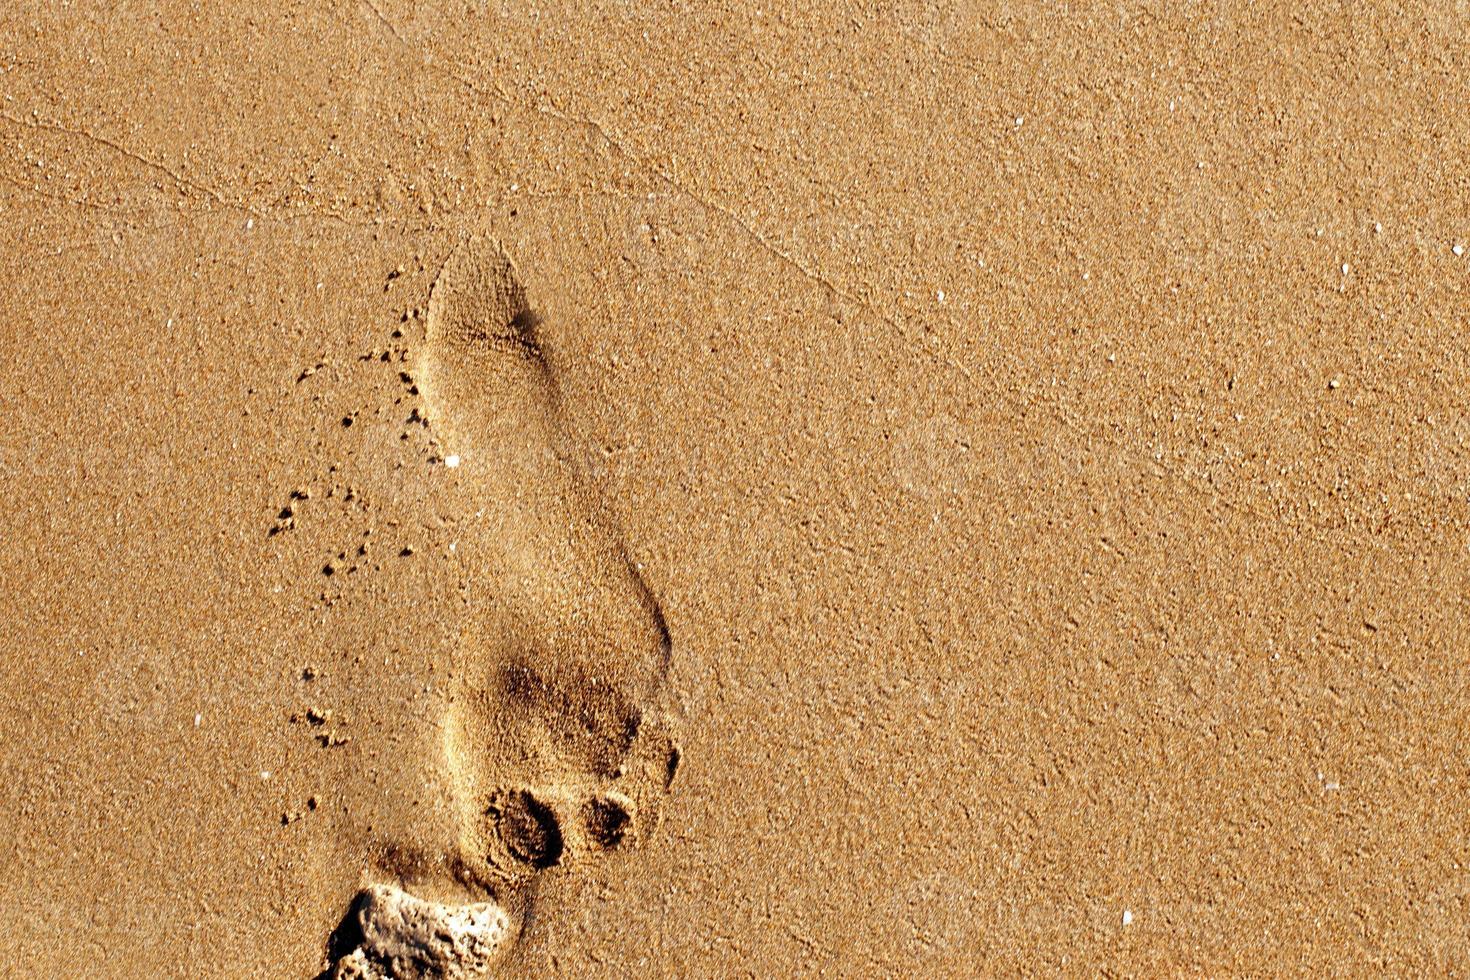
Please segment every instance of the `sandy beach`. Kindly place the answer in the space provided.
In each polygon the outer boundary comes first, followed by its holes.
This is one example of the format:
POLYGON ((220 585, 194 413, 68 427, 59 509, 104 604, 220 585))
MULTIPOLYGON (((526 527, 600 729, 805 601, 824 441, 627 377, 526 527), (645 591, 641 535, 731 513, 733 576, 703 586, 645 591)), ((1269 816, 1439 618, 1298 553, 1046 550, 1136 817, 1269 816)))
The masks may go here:
POLYGON ((1449 0, 1402 8, 1324 4, 540 4, 406 0, 114 5, 23 0, 0 11, 0 624, 0 976, 214 978, 1248 976, 1458 976, 1470 973, 1470 645, 1462 618, 1470 582, 1470 180, 1469 8, 1449 0))

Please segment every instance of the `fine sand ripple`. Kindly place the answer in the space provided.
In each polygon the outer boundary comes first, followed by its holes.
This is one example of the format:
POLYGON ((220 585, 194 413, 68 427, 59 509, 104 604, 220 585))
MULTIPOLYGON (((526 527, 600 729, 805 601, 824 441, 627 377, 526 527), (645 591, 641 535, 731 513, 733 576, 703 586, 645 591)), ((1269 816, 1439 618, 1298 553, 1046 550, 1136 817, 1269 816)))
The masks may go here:
MULTIPOLYGON (((444 726, 444 762, 453 777, 459 839, 443 842, 459 877, 508 901, 534 874, 637 840, 654 826, 680 758, 664 701, 671 642, 662 613, 566 448, 554 385, 527 297, 510 259, 492 238, 476 236, 452 252, 431 291, 423 347, 413 367, 451 480, 459 482, 476 509, 458 551, 475 591, 457 666, 453 706, 444 726)), ((424 902, 391 888, 373 887, 358 897, 363 940, 337 967, 337 976, 467 977, 481 975, 510 943, 512 917, 496 903, 451 906, 424 902)))

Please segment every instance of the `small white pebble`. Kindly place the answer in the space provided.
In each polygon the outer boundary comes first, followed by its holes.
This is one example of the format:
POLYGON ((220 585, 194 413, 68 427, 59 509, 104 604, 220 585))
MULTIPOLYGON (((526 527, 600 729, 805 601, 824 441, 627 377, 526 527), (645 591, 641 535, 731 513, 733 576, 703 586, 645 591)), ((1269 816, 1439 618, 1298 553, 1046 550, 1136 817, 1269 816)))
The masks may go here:
POLYGON ((1123 926, 1130 926, 1133 920, 1133 913, 1129 910, 1125 909, 1122 915, 1122 922, 1123 926))
POLYGON ((1343 263, 1341 267, 1341 271, 1343 275, 1349 274, 1350 269, 1350 265, 1347 263, 1343 263))
POLYGON ((444 462, 445 466, 452 468, 458 467, 460 464, 460 456, 451 454, 445 457, 444 462))
POLYGON ((246 226, 247 229, 253 229, 254 223, 253 217, 247 219, 246 226))
POLYGON ((196 713, 194 717, 194 727, 200 727, 202 720, 202 714, 196 713))
POLYGON ((1452 248, 1452 252, 1457 256, 1463 255, 1465 250, 1463 244, 1456 243, 1452 248))
POLYGON ((1374 227, 1374 232, 1377 234, 1381 234, 1383 230, 1383 226, 1381 222, 1375 222, 1374 227))
POLYGON ((1024 118, 1020 116, 1016 116, 1014 121, 1014 125, 1018 128, 1022 126, 1024 122, 1024 118))
POLYGON ((937 301, 942 304, 945 302, 946 297, 945 293, 942 289, 937 291, 937 301))
POLYGON ((259 775, 262 780, 269 780, 271 777, 271 772, 266 770, 262 770, 259 775))
POLYGON ((1335 781, 1330 781, 1325 783, 1324 789, 1327 791, 1339 791, 1341 788, 1340 783, 1335 781))

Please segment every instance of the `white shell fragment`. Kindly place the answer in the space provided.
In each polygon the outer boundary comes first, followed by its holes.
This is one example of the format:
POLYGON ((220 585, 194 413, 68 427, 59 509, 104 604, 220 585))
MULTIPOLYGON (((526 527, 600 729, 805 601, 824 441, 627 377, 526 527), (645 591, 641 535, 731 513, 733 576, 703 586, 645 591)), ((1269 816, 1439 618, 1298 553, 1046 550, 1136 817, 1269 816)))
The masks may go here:
POLYGON ((512 922, 504 909, 492 902, 451 906, 419 899, 393 886, 379 885, 366 889, 360 897, 358 917, 363 938, 356 950, 339 960, 332 973, 333 980, 477 980, 484 977, 510 943, 512 922))

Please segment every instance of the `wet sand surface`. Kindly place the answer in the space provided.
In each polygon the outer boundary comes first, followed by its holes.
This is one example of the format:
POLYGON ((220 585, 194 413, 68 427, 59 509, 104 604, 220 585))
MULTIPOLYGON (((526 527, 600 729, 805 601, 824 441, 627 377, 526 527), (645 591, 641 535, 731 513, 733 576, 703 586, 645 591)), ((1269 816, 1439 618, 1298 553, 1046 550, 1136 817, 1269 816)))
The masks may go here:
POLYGON ((361 889, 385 883, 441 903, 503 902, 517 933, 494 970, 502 976, 1459 974, 1468 968, 1465 609, 1470 509, 1467 136, 1467 12, 1447 2, 1417 13, 1307 6, 877 5, 542 6, 361 1, 318 4, 12 6, 0 14, 0 492, 0 733, 0 973, 42 976, 312 977, 331 967, 361 889), (456 291, 532 330, 476 335, 488 354, 436 348, 433 316, 456 291), (485 298, 495 254, 507 255, 526 315, 485 298))

